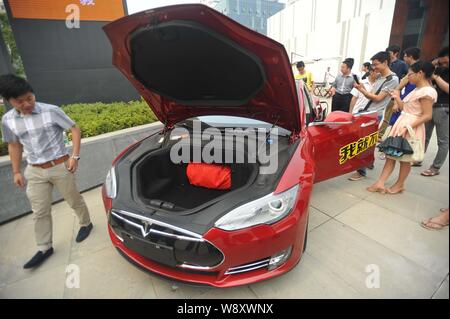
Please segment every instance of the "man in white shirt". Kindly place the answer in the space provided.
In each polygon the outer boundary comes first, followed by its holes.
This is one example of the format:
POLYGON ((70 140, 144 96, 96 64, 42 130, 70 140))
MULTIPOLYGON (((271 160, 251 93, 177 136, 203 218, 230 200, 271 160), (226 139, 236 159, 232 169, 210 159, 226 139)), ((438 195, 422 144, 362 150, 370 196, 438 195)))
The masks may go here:
MULTIPOLYGON (((364 96, 364 94, 355 88, 354 87, 350 93, 353 95, 350 105, 350 109, 349 112, 353 114, 355 114, 359 112, 364 109, 369 102, 370 100, 364 96)), ((372 91, 378 75, 370 66, 368 72, 368 77, 365 79, 361 81, 367 91, 371 92, 372 91)))

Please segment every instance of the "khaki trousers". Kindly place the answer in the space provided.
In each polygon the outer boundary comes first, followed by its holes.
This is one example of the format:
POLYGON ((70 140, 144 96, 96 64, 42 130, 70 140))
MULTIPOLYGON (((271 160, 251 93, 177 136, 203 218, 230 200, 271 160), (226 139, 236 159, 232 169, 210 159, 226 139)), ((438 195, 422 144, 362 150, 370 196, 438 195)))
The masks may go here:
POLYGON ((53 187, 55 186, 59 192, 73 210, 78 217, 80 226, 86 226, 90 224, 90 217, 88 209, 83 198, 77 189, 74 174, 68 171, 65 162, 53 167, 45 169, 28 165, 25 170, 24 175, 27 180, 26 194, 30 202, 33 213, 34 226, 36 243, 39 250, 44 251, 52 247, 52 217, 51 212, 53 187))
POLYGON ((390 120, 393 113, 393 107, 394 103, 395 102, 391 101, 390 102, 385 109, 384 113, 383 120, 380 127, 379 128, 379 134, 380 138, 383 136, 385 131, 389 125, 390 120))

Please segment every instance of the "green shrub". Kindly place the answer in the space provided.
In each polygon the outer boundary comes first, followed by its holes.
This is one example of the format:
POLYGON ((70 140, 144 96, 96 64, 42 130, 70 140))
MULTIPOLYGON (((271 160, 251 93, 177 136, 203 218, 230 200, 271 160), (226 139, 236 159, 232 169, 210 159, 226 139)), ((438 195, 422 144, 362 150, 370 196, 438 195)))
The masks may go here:
MULTIPOLYGON (((78 124, 81 130, 82 137, 90 137, 127 128, 154 122, 157 120, 155 116, 145 101, 133 101, 128 103, 124 102, 107 103, 77 104, 65 105, 61 107, 67 115, 78 124)), ((71 139, 70 133, 68 138, 71 139)))
MULTIPOLYGON (((82 137, 90 137, 127 128, 151 123, 158 120, 144 100, 139 101, 106 103, 86 103, 63 105, 62 108, 69 117, 77 123, 81 130, 82 137)), ((7 144, 2 142, 0 134, 0 155, 7 155, 7 144)), ((4 112, 4 108, 0 106, 0 118, 4 112)), ((71 139, 71 135, 68 131, 68 138, 71 139)))

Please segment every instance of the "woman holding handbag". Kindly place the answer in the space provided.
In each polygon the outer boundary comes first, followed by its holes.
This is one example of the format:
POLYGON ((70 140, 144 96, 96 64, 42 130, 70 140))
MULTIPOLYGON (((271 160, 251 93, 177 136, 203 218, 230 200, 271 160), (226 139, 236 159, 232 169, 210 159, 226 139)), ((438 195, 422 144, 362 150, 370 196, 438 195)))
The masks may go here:
POLYGON ((404 184, 411 170, 411 165, 414 160, 423 156, 425 141, 425 123, 432 118, 432 107, 437 99, 437 92, 431 85, 431 78, 434 72, 435 67, 429 62, 419 61, 410 66, 408 77, 410 83, 416 85, 416 88, 402 101, 398 90, 393 91, 391 94, 397 104, 402 111, 400 116, 389 132, 389 136, 395 137, 400 136, 406 139, 413 147, 414 155, 392 156, 387 156, 386 161, 381 174, 378 179, 374 184, 366 189, 370 192, 378 192, 390 194, 398 194, 404 192, 404 184), (396 182, 388 188, 385 187, 385 183, 394 170, 396 161, 400 161, 400 169, 399 176, 396 182))

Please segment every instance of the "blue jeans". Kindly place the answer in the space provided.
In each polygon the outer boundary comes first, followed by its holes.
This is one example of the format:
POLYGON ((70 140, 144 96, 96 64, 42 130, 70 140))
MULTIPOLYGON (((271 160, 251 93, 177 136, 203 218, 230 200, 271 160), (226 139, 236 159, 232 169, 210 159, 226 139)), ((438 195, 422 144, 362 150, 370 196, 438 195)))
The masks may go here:
POLYGON ((360 175, 365 176, 367 175, 367 168, 363 167, 365 168, 358 169, 357 171, 360 175))

